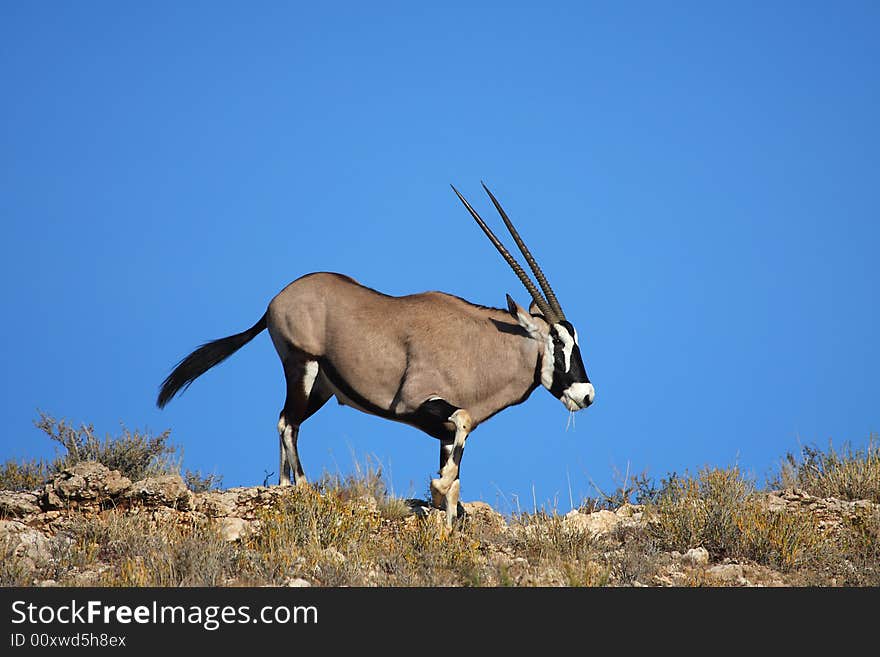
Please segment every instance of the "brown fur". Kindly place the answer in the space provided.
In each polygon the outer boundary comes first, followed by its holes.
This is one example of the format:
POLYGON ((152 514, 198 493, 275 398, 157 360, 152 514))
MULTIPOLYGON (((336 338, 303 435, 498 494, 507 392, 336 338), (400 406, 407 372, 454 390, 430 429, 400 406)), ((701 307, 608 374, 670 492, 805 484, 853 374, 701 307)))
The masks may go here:
POLYGON ((293 281, 270 302, 267 314, 268 331, 283 362, 295 349, 330 362, 356 392, 375 406, 399 416, 414 412, 430 397, 440 397, 456 407, 468 409, 475 426, 503 408, 524 400, 535 386, 535 372, 542 344, 530 338, 507 311, 474 305, 454 296, 435 291, 394 298, 363 286, 347 276, 329 273, 313 273, 293 281))

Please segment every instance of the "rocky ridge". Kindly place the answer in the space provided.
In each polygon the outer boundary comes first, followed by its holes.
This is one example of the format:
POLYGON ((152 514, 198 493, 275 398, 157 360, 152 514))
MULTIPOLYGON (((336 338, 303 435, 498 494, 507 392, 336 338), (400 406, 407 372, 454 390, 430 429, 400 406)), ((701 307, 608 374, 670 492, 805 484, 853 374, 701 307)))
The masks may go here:
MULTIPOLYGON (((85 516, 99 518, 112 511, 128 514, 147 514, 156 524, 168 526, 212 522, 225 542, 240 542, 259 529, 261 512, 272 508, 294 489, 279 487, 244 487, 196 493, 188 489, 180 475, 164 475, 135 482, 97 462, 81 462, 56 474, 43 488, 27 492, 0 491, 0 546, 26 570, 53 560, 53 542, 64 538, 73 518, 85 516)), ((642 506, 626 504, 614 510, 574 511, 552 518, 554 524, 512 522, 481 501, 463 504, 469 522, 484 529, 487 536, 512 536, 522 543, 557 530, 573 541, 606 541, 608 550, 626 552, 626 533, 644 530, 651 521, 642 506)), ((639 585, 674 586, 700 584, 727 586, 784 586, 790 583, 784 574, 761 565, 731 561, 712 563, 705 547, 695 547, 683 553, 673 551, 662 554, 648 581, 631 578, 629 583, 639 585)), ((765 497, 767 508, 777 511, 810 511, 822 532, 834 532, 843 522, 868 512, 876 512, 877 505, 865 500, 853 502, 830 498, 817 498, 799 490, 775 491, 765 497)), ((536 572, 529 559, 511 548, 510 540, 486 544, 485 558, 518 585, 559 585, 570 581, 560 571, 536 572)), ((409 525, 429 519, 443 524, 443 514, 413 500, 411 516, 385 523, 409 525)), ((376 499, 368 496, 361 501, 365 513, 378 514, 376 499)), ((286 582, 293 587, 320 584, 297 576, 286 582)), ((85 572, 73 583, 94 584, 95 573, 85 572)), ((54 580, 34 580, 33 585, 54 585, 54 580)), ((345 561, 345 555, 331 547, 335 559, 345 561)))

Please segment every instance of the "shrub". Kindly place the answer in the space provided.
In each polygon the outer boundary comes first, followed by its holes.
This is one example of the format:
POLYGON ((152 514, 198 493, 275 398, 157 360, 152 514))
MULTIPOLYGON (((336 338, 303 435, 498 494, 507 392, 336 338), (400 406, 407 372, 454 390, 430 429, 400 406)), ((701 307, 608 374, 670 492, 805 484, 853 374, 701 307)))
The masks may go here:
POLYGON ((195 471, 187 470, 183 476, 184 481, 189 489, 195 493, 199 493, 219 489, 222 485, 223 476, 213 473, 204 475, 199 471, 195 471))
POLYGON ((524 554, 531 560, 560 562, 581 561, 585 562, 596 555, 597 542, 587 533, 572 528, 565 523, 565 518, 555 513, 551 514, 542 511, 535 514, 524 513, 515 518, 513 545, 515 550, 524 554))
POLYGON ((594 482, 593 485, 599 493, 597 497, 584 499, 578 508, 583 512, 590 512, 601 509, 614 510, 625 504, 646 504, 657 500, 660 491, 655 482, 645 471, 634 475, 628 472, 622 476, 617 472, 615 478, 619 482, 614 490, 609 493, 602 491, 594 482))
POLYGON ((652 508, 655 521, 654 527, 658 538, 667 548, 681 551, 700 546, 719 557, 727 556, 738 543, 739 537, 738 519, 745 501, 754 491, 753 483, 743 478, 737 466, 729 469, 707 468, 700 471, 696 477, 673 475, 664 481, 656 503, 652 508))
MULTIPOLYGON (((136 430, 132 432, 123 426, 121 434, 116 436, 107 435, 102 439, 97 436, 93 425, 82 424, 78 428, 63 419, 59 420, 41 411, 35 425, 57 444, 56 454, 53 460, 35 459, 28 461, 8 461, 0 467, 0 490, 32 490, 39 487, 60 470, 82 461, 98 461, 112 470, 117 470, 134 482, 150 476, 179 473, 181 460, 179 448, 169 443, 170 430, 156 436, 136 430)), ((198 471, 187 470, 182 476, 188 487, 195 492, 202 492, 219 488, 222 484, 222 476, 215 474, 204 475, 198 471)))
POLYGON ((811 446, 803 447, 800 454, 787 454, 773 483, 777 488, 798 488, 818 497, 835 497, 848 500, 867 499, 880 504, 880 441, 877 434, 871 434, 864 448, 854 449, 846 442, 841 451, 837 451, 830 441, 827 452, 811 446))
POLYGON ((54 465, 42 459, 31 459, 33 460, 16 462, 10 459, 0 466, 0 490, 13 490, 20 491, 33 490, 39 487, 50 478, 55 471, 54 465))
POLYGON ((0 536, 0 586, 26 586, 30 584, 33 574, 33 565, 16 554, 17 543, 9 536, 0 536))
MULTIPOLYGON (((249 540, 248 546, 251 551, 252 567, 257 578, 274 583, 282 583, 286 577, 314 576, 316 565, 322 573, 329 566, 335 571, 343 563, 356 570, 370 544, 369 538, 378 525, 378 519, 353 501, 345 499, 337 490, 328 490, 322 494, 318 489, 311 487, 296 487, 277 504, 261 513, 258 533, 249 540)), ((347 579, 346 574, 337 572, 332 580, 347 579)))
POLYGON ((748 501, 738 513, 736 521, 739 534, 737 543, 734 547, 733 554, 740 558, 746 558, 777 569, 786 572, 808 564, 825 542, 814 516, 804 511, 771 511, 754 499, 748 501))
POLYGON ((804 511, 770 510, 750 480, 744 478, 737 467, 727 468, 705 468, 695 477, 673 477, 666 481, 655 506, 649 508, 652 532, 664 548, 682 551, 702 546, 716 559, 727 557, 752 560, 758 563, 787 571, 803 566, 812 559, 825 542, 814 516, 804 511))
POLYGON ((154 436, 137 431, 132 432, 123 426, 121 435, 114 437, 108 435, 101 439, 96 435, 93 425, 81 425, 78 429, 65 420, 58 420, 42 411, 35 425, 64 449, 52 464, 52 469, 56 471, 83 461, 97 461, 111 469, 117 470, 133 481, 177 470, 176 448, 168 443, 170 431, 154 436))

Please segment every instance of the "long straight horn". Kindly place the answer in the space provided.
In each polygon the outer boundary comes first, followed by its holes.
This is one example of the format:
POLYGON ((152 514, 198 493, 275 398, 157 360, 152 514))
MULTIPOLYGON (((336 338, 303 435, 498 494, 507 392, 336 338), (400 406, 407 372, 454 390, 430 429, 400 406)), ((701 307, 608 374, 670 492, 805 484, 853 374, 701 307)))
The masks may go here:
POLYGON ((549 304, 559 319, 566 319, 564 313, 550 285, 541 269, 520 236, 500 204, 485 184, 481 180, 481 184, 489 196, 497 210, 501 216, 506 226, 534 274, 546 297, 549 304))
POLYGON ((556 315, 535 285, 522 268, 482 219, 455 187, 451 185, 454 192, 489 239, 516 274, 532 297, 549 323, 555 323, 558 319, 556 315))

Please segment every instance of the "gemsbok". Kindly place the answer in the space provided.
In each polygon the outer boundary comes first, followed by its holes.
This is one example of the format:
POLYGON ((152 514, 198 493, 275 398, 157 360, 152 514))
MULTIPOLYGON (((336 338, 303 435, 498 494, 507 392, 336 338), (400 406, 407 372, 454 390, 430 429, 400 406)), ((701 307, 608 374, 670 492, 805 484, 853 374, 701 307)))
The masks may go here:
POLYGON ((415 427, 440 441, 440 477, 431 480, 432 505, 445 510, 450 529, 457 514, 460 494, 459 470, 467 436, 480 424, 506 408, 524 402, 538 385, 542 385, 572 413, 592 405, 595 393, 583 363, 576 330, 567 319, 547 279, 495 197, 483 186, 533 273, 541 291, 464 197, 453 186, 453 191, 532 296, 528 312, 507 295, 507 310, 477 305, 455 296, 435 291, 398 297, 385 295, 339 273, 310 273, 292 282, 272 299, 265 314, 247 331, 203 344, 180 362, 162 383, 156 404, 161 408, 207 370, 215 367, 267 328, 282 363, 286 381, 286 399, 277 425, 280 438, 279 485, 307 482, 296 448, 301 424, 335 396, 339 404, 415 427))

